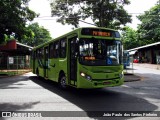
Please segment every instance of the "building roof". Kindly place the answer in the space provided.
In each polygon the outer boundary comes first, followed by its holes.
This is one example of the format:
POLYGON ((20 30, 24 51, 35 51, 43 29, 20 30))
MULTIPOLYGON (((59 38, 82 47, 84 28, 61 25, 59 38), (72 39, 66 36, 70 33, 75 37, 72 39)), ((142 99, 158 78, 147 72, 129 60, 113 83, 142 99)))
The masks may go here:
POLYGON ((34 48, 32 47, 27 45, 17 42, 16 43, 16 44, 30 49, 31 50, 34 48))
POLYGON ((127 50, 128 52, 133 51, 140 49, 149 47, 157 45, 160 45, 160 42, 155 42, 157 43, 154 43, 146 45, 139 47, 127 50))
POLYGON ((4 52, 14 55, 29 55, 31 51, 31 50, 34 48, 27 45, 20 43, 15 40, 10 40, 12 41, 8 41, 7 44, 3 45, 0 46, 0 52, 4 52))

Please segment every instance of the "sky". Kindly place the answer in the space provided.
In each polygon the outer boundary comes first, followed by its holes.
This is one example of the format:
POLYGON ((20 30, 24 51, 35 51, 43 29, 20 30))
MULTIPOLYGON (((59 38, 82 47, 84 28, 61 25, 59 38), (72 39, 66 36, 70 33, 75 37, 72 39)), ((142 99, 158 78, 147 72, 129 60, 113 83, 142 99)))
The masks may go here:
MULTIPOLYGON (((51 10, 49 2, 49 0, 30 0, 29 4, 29 8, 37 13, 41 14, 40 15, 39 18, 35 18, 34 21, 33 21, 29 23, 33 23, 38 22, 40 26, 42 26, 50 32, 52 38, 55 38, 68 32, 72 31, 73 26, 69 25, 63 25, 60 23, 56 22, 56 18, 52 17, 50 17, 51 15, 51 10)), ((141 14, 148 10, 152 7, 158 2, 156 1, 160 1, 160 0, 130 0, 131 2, 131 4, 124 7, 128 12, 128 13, 132 13, 132 24, 126 24, 134 29, 136 29, 138 24, 140 24, 140 21, 136 18, 136 14, 137 15, 141 14)), ((80 27, 83 27, 92 26, 84 23, 80 23, 80 27)), ((85 20, 85 21, 90 23, 91 21, 89 19, 85 20)))

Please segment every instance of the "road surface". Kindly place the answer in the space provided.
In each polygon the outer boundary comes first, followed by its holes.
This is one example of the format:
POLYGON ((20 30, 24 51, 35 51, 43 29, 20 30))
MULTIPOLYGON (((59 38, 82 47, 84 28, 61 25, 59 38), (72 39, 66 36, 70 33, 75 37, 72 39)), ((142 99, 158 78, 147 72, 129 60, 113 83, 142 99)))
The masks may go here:
MULTIPOLYGON (((42 112, 42 115, 49 116, 44 118, 44 117, 40 118, 36 117, 31 119, 42 120, 47 119, 51 120, 55 119, 57 120, 62 119, 67 120, 65 119, 72 120, 77 119, 81 120, 82 119, 86 120, 91 119, 98 119, 96 120, 105 119, 115 119, 122 120, 126 119, 137 120, 143 119, 148 120, 160 120, 160 118, 156 117, 135 117, 142 113, 140 111, 147 113, 150 111, 160 111, 160 70, 149 69, 136 66, 134 68, 134 73, 142 78, 140 81, 128 82, 121 86, 117 87, 108 88, 92 90, 79 90, 72 88, 65 91, 60 89, 57 84, 51 81, 46 80, 38 78, 32 73, 28 73, 24 75, 6 78, 0 78, 0 111, 18 111, 23 112, 33 111, 42 112), (129 111, 134 113, 137 112, 137 114, 133 114, 129 117, 109 117, 109 112, 117 113, 121 113, 129 111), (56 115, 60 116, 62 114, 65 116, 69 116, 71 117, 49 117, 56 115), (92 111, 102 111, 102 113, 96 112, 92 111), (55 111, 65 111, 56 113, 55 111), (97 116, 102 114, 102 117, 97 116), (49 111, 47 113, 42 111, 49 111), (77 112, 82 111, 84 112, 77 112)), ((22 118, 18 117, 1 117, 0 120, 12 120, 10 119, 16 120, 29 119, 31 118, 25 117, 22 118)))

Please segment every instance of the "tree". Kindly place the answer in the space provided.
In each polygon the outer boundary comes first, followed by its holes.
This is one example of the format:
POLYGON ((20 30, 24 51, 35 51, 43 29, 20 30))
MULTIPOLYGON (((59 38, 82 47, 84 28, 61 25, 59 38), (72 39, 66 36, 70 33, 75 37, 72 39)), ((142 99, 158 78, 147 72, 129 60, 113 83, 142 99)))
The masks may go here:
POLYGON ((28 4, 29 0, 2 0, 0 3, 0 33, 2 34, 6 34, 8 36, 12 35, 13 36, 20 41, 24 36, 24 35, 29 34, 26 28, 26 22, 28 21, 32 21, 37 15, 36 13, 29 9, 28 4))
POLYGON ((48 41, 52 39, 48 30, 43 27, 38 25, 38 23, 34 23, 30 25, 27 27, 27 29, 29 32, 27 33, 31 33, 30 37, 26 37, 26 38, 22 40, 22 43, 30 46, 36 46, 48 41))
POLYGON ((131 22, 131 15, 130 15, 124 10, 123 6, 129 4, 130 4, 129 0, 68 0, 68 3, 67 0, 56 0, 51 3, 52 15, 53 16, 57 16, 60 18, 56 21, 63 23, 61 24, 70 24, 76 26, 74 27, 78 27, 79 23, 79 20, 84 20, 87 18, 91 18, 94 23, 98 26, 102 27, 106 27, 119 29, 120 27, 120 25, 124 25, 128 22, 131 22))
POLYGON ((146 13, 143 14, 138 16, 138 18, 141 22, 141 23, 138 27, 139 38, 141 41, 142 45, 144 45, 160 41, 160 5, 158 4, 156 5, 149 10, 144 12, 146 13))
POLYGON ((5 34, 0 33, 0 45, 3 44, 5 44, 7 40, 7 35, 5 34))
POLYGON ((140 44, 137 37, 139 37, 137 35, 137 31, 127 26, 125 27, 124 28, 122 34, 122 40, 124 47, 124 49, 128 50, 126 49, 131 49, 139 46, 140 44))

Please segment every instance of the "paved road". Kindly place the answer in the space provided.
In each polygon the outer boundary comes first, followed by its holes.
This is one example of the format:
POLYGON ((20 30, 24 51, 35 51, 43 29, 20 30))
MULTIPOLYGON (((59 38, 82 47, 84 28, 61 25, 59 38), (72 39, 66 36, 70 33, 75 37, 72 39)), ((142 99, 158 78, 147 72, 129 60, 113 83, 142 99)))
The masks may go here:
MULTIPOLYGON (((31 73, 26 74, 22 76, 18 76, 14 77, 0 79, 0 111, 85 111, 84 113, 80 112, 78 114, 84 114, 90 117, 76 117, 68 118, 69 120, 80 119, 107 119, 105 118, 98 118, 92 115, 97 113, 91 113, 87 111, 156 111, 160 110, 160 72, 152 69, 142 68, 135 66, 134 73, 142 77, 142 81, 131 82, 127 82, 123 85, 119 87, 107 88, 95 90, 83 90, 69 89, 66 91, 62 90, 58 87, 56 83, 42 79, 37 78, 36 76, 31 73)), ((141 117, 125 117, 125 119, 129 119, 138 120, 143 118, 141 117)), ((146 117, 142 119, 149 120, 151 119, 156 120, 160 119, 156 117, 146 117)), ((0 118, 2 120, 18 119, 23 120, 20 118, 0 118)), ((67 119, 65 118, 52 118, 48 118, 52 120, 55 119, 67 119)), ((120 117, 115 118, 119 120, 124 120, 124 118, 120 117)), ((73 114, 77 115, 77 113, 70 112, 73 116, 73 114)), ((39 119, 44 120, 44 118, 34 118, 39 119)), ((66 114, 70 115, 67 112, 63 114, 66 114)), ((116 119, 114 118, 107 117, 111 119, 116 119)), ((24 120, 28 118, 23 118, 24 120)))

